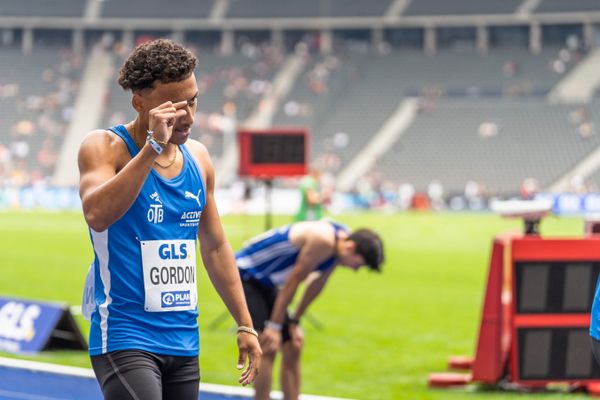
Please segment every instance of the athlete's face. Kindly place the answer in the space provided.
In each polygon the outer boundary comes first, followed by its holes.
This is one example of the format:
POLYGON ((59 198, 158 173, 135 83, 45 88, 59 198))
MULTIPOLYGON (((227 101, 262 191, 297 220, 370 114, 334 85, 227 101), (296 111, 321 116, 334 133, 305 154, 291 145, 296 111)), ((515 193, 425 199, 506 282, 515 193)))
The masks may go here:
POLYGON ((363 257, 357 253, 353 253, 346 256, 344 261, 343 264, 344 265, 354 271, 358 271, 361 267, 365 265, 365 261, 363 257))
POLYGON ((346 241, 342 243, 342 248, 340 254, 339 264, 355 271, 359 270, 363 266, 365 265, 365 261, 362 255, 356 253, 356 244, 352 241, 346 241))
POLYGON ((142 99, 143 109, 140 114, 144 116, 147 120, 149 111, 158 106, 168 101, 175 103, 183 101, 187 101, 186 106, 182 109, 187 112, 174 121, 171 142, 177 144, 182 144, 187 140, 190 134, 190 129, 194 121, 197 105, 198 89, 195 76, 193 73, 189 77, 179 82, 164 83, 156 83, 154 88, 139 94, 142 99))

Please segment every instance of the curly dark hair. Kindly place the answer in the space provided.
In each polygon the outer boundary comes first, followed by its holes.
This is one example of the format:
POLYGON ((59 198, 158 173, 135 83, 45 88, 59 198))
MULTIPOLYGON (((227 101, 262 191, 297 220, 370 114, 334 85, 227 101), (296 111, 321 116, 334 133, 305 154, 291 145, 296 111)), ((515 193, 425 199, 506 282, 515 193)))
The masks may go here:
POLYGON ((157 81, 161 83, 179 82, 189 77, 196 67, 198 60, 191 52, 180 45, 170 40, 164 39, 158 39, 153 41, 137 46, 129 56, 120 70, 119 73, 118 83, 123 89, 135 92, 153 88, 157 81))

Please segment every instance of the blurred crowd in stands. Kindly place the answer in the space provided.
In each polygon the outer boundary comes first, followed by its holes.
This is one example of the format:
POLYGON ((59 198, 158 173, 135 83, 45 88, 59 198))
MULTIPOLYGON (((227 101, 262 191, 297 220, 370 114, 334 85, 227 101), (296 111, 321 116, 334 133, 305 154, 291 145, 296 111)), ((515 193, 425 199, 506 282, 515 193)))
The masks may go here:
MULTIPOLYGON (((30 92, 22 90, 22 82, 4 81, 0 75, 0 105, 14 104, 15 121, 9 126, 1 126, 0 139, 0 189, 7 187, 16 188, 49 185, 70 120, 86 55, 76 54, 68 48, 60 48, 60 63, 53 65, 40 65, 38 82, 26 82, 30 88, 41 88, 30 92)), ((272 80, 286 57, 282 50, 266 43, 255 43, 241 36, 236 43, 237 54, 248 61, 239 65, 228 65, 201 71, 198 76, 200 104, 193 135, 207 146, 218 157, 222 150, 217 143, 221 143, 225 134, 235 132, 236 126, 245 122, 254 111, 262 106, 261 99, 272 90, 272 80), (211 109, 203 108, 202 97, 216 94, 218 99, 211 109)), ((417 190, 411 183, 384 179, 376 166, 371 172, 358 179, 350 195, 355 207, 363 209, 435 209, 484 209, 491 194, 484 183, 473 181, 466 177, 463 192, 449 192, 433 177, 427 188, 417 190)), ((339 55, 317 56, 313 39, 297 45, 297 51, 305 55, 307 70, 303 77, 307 90, 317 98, 331 94, 332 77, 342 70, 342 59, 339 55)), ((328 135, 315 153, 313 164, 322 171, 321 186, 332 193, 335 189, 336 175, 342 166, 341 154, 352 139, 346 132, 336 131, 328 135)), ((577 37, 568 40, 547 67, 560 76, 583 57, 577 37)), ((317 102, 288 98, 282 104, 283 113, 290 117, 302 116, 307 117, 326 111, 316 106, 317 102)), ((575 132, 584 139, 596 133, 586 105, 566 116, 573 124, 575 132)), ((98 43, 94 51, 111 51, 117 59, 115 65, 120 65, 130 49, 106 34, 98 43)), ((435 108, 435 101, 446 93, 440 87, 422 87, 419 113, 426 113, 435 108)), ((126 122, 129 116, 121 109, 110 109, 107 92, 107 126, 126 122)), ((494 121, 482 120, 477 133, 480 137, 493 137, 502 130, 494 121)), ((498 67, 506 77, 520 76, 521 68, 517 60, 507 59, 498 67)), ((513 96, 529 92, 531 88, 526 81, 505 89, 505 95, 513 96)), ((599 189, 575 178, 571 188, 576 193, 599 189)), ((353 69, 345 79, 360 79, 360 74, 353 69)), ((389 54, 390 46, 384 46, 380 53, 389 54)), ((218 51, 196 48, 197 53, 218 51)), ((138 43, 152 37, 138 37, 138 43)), ((296 182, 281 184, 291 188, 296 182)), ((194 49, 194 43, 187 45, 194 49)))
POLYGON ((0 188, 7 186, 20 187, 49 184, 49 180, 53 173, 64 137, 73 113, 73 105, 79 88, 79 79, 84 59, 66 48, 59 51, 59 60, 57 64, 39 66, 39 75, 35 82, 21 81, 7 81, 0 77, 0 105, 3 109, 0 137, 0 188))

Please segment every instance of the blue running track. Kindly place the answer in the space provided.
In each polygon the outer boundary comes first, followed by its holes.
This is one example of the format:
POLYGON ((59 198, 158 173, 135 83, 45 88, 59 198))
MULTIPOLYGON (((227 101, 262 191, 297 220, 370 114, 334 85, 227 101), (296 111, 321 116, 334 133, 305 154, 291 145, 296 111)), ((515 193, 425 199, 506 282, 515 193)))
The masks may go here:
MULTIPOLYGON (((0 400, 103 400, 102 393, 91 369, 78 368, 14 359, 0 358, 0 400)), ((247 400, 253 396, 253 389, 201 383, 199 397, 203 400, 247 400)), ((335 398, 309 395, 301 395, 301 400, 344 400, 335 398)), ((282 399, 282 392, 272 392, 272 399, 282 399)))

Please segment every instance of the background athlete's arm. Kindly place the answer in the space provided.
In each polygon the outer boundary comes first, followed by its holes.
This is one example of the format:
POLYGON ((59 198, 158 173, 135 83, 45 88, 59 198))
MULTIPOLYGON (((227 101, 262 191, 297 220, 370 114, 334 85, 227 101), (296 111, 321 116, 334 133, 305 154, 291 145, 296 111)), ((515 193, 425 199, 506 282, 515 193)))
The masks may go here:
MULTIPOLYGON (((238 270, 235 263, 234 253, 224 233, 214 199, 214 170, 205 147, 194 142, 194 153, 205 175, 206 189, 206 203, 201 216, 198 234, 202 259, 212 283, 238 325, 253 327, 251 317, 248 310, 238 270)), ((238 362, 238 369, 245 364, 246 356, 250 358, 249 367, 243 372, 240 382, 245 385, 251 383, 254 379, 259 367, 261 352, 257 338, 247 333, 242 333, 237 335, 240 354, 238 362)))
POLYGON ((293 319, 300 320, 308 307, 316 298, 321 292, 335 268, 331 268, 321 273, 317 272, 311 273, 307 279, 305 289, 301 298, 294 312, 293 319))
MULTIPOLYGON (((94 131, 83 141, 78 154, 78 161, 80 176, 80 194, 84 216, 89 226, 96 231, 103 231, 125 214, 137 197, 148 175, 153 167, 157 154, 149 145, 143 146, 139 153, 118 172, 119 156, 123 154, 123 141, 114 134, 104 131, 94 131)), ((171 102, 167 102, 150 111, 150 126, 157 131, 169 131, 164 133, 164 137, 170 137, 172 128, 167 127, 167 121, 176 117, 177 109, 171 102)))
MULTIPOLYGON (((327 257, 331 256, 332 248, 332 244, 328 238, 320 235, 315 235, 308 238, 301 250, 296 262, 285 283, 278 293, 275 302, 270 318, 271 321, 277 324, 283 324, 285 317, 287 308, 293 299, 298 287, 302 281, 306 279, 319 263, 323 262, 327 257)), ((281 340, 281 333, 267 326, 263 331, 262 340, 261 344, 264 351, 274 351, 279 347, 281 340)))

